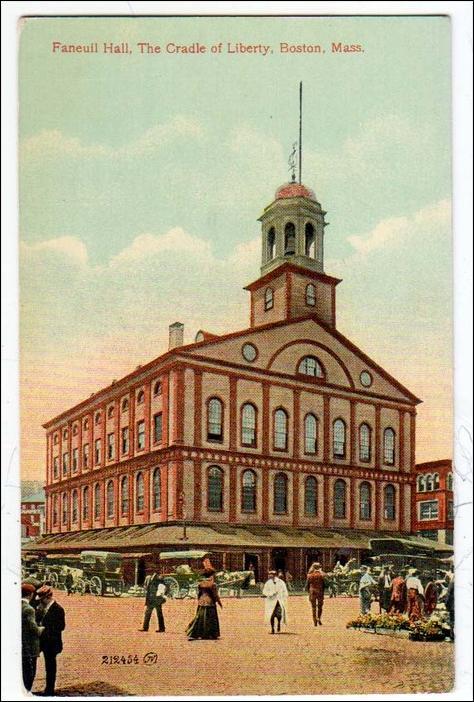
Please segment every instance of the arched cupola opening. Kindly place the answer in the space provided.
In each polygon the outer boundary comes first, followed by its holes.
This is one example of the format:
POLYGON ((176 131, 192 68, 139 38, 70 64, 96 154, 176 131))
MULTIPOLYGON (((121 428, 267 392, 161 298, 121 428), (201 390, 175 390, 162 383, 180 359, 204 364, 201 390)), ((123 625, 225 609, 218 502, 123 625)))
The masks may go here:
POLYGON ((285 241, 284 252, 285 256, 293 256, 296 251, 296 233, 295 226, 292 222, 288 222, 285 226, 285 231, 284 229, 285 237, 285 241))

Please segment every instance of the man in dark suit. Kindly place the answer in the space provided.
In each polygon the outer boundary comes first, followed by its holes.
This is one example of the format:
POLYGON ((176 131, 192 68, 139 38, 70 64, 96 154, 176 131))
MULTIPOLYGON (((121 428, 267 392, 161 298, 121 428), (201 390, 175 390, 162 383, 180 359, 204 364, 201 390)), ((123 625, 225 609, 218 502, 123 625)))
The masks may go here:
POLYGON ((148 631, 151 617, 154 608, 157 614, 158 626, 157 633, 161 633, 165 632, 165 625, 162 606, 166 601, 165 593, 166 591, 166 586, 162 578, 155 572, 152 575, 147 577, 145 581, 145 610, 143 626, 139 631, 148 631))
POLYGON ((320 563, 313 563, 307 575, 307 579, 306 588, 309 593, 309 599, 312 609, 312 614, 314 626, 318 625, 322 626, 322 619, 321 621, 324 601, 325 575, 322 571, 320 563))
POLYGON ((31 604, 32 599, 35 597, 36 588, 33 584, 24 582, 21 587, 22 603, 22 667, 24 687, 30 693, 36 673, 37 659, 40 654, 40 636, 43 629, 37 625, 35 617, 35 611, 31 604))
POLYGON ((62 632, 65 628, 65 613, 63 608, 54 600, 52 588, 48 586, 42 586, 37 592, 39 600, 39 604, 36 611, 36 623, 44 628, 40 638, 40 648, 44 655, 46 674, 46 685, 44 693, 45 696, 53 696, 55 693, 55 686, 57 667, 56 657, 63 650, 62 636, 62 632))

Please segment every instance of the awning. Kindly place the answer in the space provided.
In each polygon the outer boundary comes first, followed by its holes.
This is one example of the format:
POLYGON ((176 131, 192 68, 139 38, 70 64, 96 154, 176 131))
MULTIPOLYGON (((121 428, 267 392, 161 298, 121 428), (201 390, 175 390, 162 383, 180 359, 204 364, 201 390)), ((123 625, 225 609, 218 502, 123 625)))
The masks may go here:
POLYGON ((264 526, 217 524, 187 524, 187 541, 183 540, 183 525, 148 525, 150 524, 89 530, 81 532, 49 535, 24 547, 23 554, 39 551, 46 551, 51 554, 57 551, 63 554, 67 551, 100 550, 117 550, 130 557, 136 557, 164 551, 168 548, 174 551, 183 551, 185 547, 212 550, 217 547, 256 548, 263 547, 275 548, 346 549, 365 550, 370 548, 369 541, 376 537, 408 538, 405 534, 344 529, 300 528, 285 526, 264 526))

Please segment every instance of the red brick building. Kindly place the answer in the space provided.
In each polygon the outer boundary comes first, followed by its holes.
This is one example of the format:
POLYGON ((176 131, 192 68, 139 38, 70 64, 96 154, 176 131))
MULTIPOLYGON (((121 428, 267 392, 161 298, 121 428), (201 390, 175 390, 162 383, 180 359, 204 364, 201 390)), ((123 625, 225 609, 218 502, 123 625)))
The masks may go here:
POLYGON ((43 490, 37 490, 30 494, 22 496, 21 503, 21 511, 20 515, 21 525, 21 535, 22 539, 33 539, 39 537, 45 530, 45 498, 43 490))
POLYGON ((423 537, 435 540, 445 544, 453 545, 454 513, 453 476, 452 461, 447 459, 417 464, 415 468, 417 478, 415 499, 416 503, 413 515, 413 531, 423 537))
POLYGON ((377 533, 407 534, 411 531, 414 482, 416 405, 421 401, 336 329, 336 288, 341 281, 323 272, 325 214, 312 191, 292 182, 280 188, 260 219, 262 226, 262 276, 246 287, 250 294, 250 322, 248 328, 219 336, 200 331, 194 344, 183 345, 183 328, 178 322, 170 327, 170 350, 46 423, 46 532, 43 549, 68 551, 95 548, 142 552, 153 560, 160 549, 182 546, 180 523, 188 521, 188 545, 212 548, 220 565, 235 568, 251 563, 264 570, 271 564, 302 575, 309 560, 320 557, 326 567, 352 556, 359 558, 377 533))

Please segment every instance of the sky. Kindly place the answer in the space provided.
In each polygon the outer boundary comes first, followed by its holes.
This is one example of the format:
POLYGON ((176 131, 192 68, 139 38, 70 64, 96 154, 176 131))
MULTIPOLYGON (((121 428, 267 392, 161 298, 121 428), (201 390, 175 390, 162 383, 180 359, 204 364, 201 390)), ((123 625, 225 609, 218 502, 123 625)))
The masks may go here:
POLYGON ((416 461, 452 457, 452 306, 450 101, 450 25, 447 17, 368 18, 74 18, 25 20, 22 27, 19 59, 20 199, 21 469, 25 480, 44 477, 45 438, 42 423, 167 349, 168 325, 177 320, 185 323, 185 342, 190 342, 200 327, 220 334, 248 326, 248 294, 241 288, 259 276, 260 236, 258 217, 288 176, 287 158, 298 135, 298 83, 304 84, 303 182, 314 190, 326 214, 325 272, 345 279, 338 289, 337 328, 424 401, 418 408, 416 461), (98 43, 99 54, 52 52, 53 41, 66 45, 98 43), (205 54, 165 53, 169 42, 185 46, 198 42, 209 49, 205 54), (320 46, 326 53, 280 53, 280 43, 320 46), (227 43, 271 47, 272 53, 226 53, 227 43), (103 42, 128 42, 132 54, 102 54, 103 42), (364 52, 331 53, 331 42, 360 45, 364 52), (140 54, 138 41, 161 46, 161 53, 140 54), (223 53, 210 52, 222 41, 223 53))

